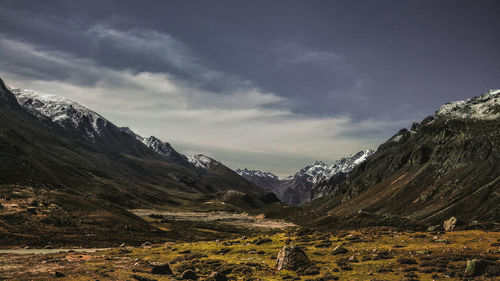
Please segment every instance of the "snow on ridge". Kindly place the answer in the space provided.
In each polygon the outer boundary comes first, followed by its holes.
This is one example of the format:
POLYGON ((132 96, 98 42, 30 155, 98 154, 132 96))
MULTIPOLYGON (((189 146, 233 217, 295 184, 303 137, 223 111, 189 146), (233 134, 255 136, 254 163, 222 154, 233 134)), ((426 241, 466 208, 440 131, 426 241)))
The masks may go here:
POLYGON ((464 119, 468 118, 475 119, 488 120, 500 118, 500 90, 490 90, 490 91, 480 96, 473 97, 463 101, 457 101, 444 104, 436 111, 435 116, 440 117, 448 117, 464 119))
POLYGON ((27 109, 34 114, 48 118, 57 123, 62 124, 70 123, 74 128, 78 128, 86 118, 90 122, 93 132, 86 131, 89 137, 94 138, 95 134, 100 135, 101 131, 100 127, 110 122, 100 115, 76 102, 60 96, 41 93, 35 91, 23 89, 12 89, 11 91, 16 97, 21 106, 27 109))
POLYGON ((199 168, 204 169, 208 169, 211 163, 219 163, 219 162, 205 155, 201 154, 196 154, 198 155, 188 155, 187 157, 188 161, 196 167, 199 168))
POLYGON ((262 178, 270 178, 279 180, 280 178, 272 173, 270 172, 265 172, 258 170, 250 170, 246 168, 244 169, 237 169, 236 172, 241 176, 254 176, 262 178))
POLYGON ((317 161, 312 164, 305 167, 296 173, 285 178, 279 177, 269 172, 263 172, 259 170, 239 169, 235 171, 242 176, 251 176, 263 178, 271 178, 283 181, 293 181, 294 179, 305 180, 314 184, 321 181, 326 180, 340 172, 347 173, 351 171, 356 166, 364 161, 375 152, 371 149, 367 149, 340 159, 336 161, 332 164, 328 165, 321 161, 317 161))
POLYGON ((371 149, 367 149, 340 159, 336 161, 332 164, 328 165, 321 161, 317 161, 313 164, 305 167, 297 173, 289 177, 285 180, 291 180, 294 178, 298 178, 305 177, 307 181, 311 182, 315 184, 321 181, 326 180, 338 173, 347 173, 351 171, 358 165, 364 161, 375 152, 371 149))

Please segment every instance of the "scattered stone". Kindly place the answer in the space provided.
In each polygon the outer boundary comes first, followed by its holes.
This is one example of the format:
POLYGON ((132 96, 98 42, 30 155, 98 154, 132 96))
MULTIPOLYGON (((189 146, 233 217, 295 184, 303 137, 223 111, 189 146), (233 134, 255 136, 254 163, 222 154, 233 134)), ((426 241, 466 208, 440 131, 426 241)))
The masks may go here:
POLYGON ((214 281, 227 281, 228 279, 225 274, 217 272, 213 272, 209 277, 209 280, 214 281))
POLYGON ((457 221, 457 218, 455 217, 451 217, 451 218, 445 221, 444 220, 443 227, 446 232, 453 231, 455 229, 457 221))
POLYGON ((465 271, 465 275, 469 277, 476 276, 482 274, 485 268, 485 264, 484 261, 477 259, 471 259, 473 260, 468 260, 467 263, 465 271))
POLYGON ((26 209, 29 214, 31 214, 36 215, 37 213, 36 207, 27 207, 26 209))
POLYGON ((316 275, 320 274, 320 269, 318 267, 314 266, 308 266, 306 267, 301 268, 296 272, 300 275, 316 275))
POLYGON ((60 272, 56 271, 54 274, 54 276, 58 278, 65 277, 66 275, 60 272))
POLYGON ((310 264, 309 259, 305 253, 302 249, 296 246, 286 246, 278 253, 277 260, 277 269, 278 271, 283 269, 296 270, 306 265, 310 264))
POLYGON ((198 278, 198 277, 195 271, 191 270, 186 270, 182 273, 181 278, 183 280, 197 280, 198 278))
POLYGON ((272 242, 272 240, 268 238, 260 238, 256 239, 253 243, 256 245, 260 245, 266 243, 272 242))
POLYGON ((219 254, 223 255, 230 252, 231 250, 231 248, 222 248, 218 250, 215 250, 214 252, 215 254, 219 254))
POLYGON ((339 246, 335 247, 331 253, 331 255, 337 255, 344 254, 348 252, 348 250, 341 245, 337 245, 339 246))
POLYGON ((397 261, 398 263, 403 264, 417 264, 416 260, 415 259, 407 258, 399 258, 397 261))
POLYGON ((172 270, 171 270, 169 265, 168 264, 164 264, 162 265, 154 265, 151 271, 152 274, 165 275, 170 275, 172 274, 172 270))
POLYGON ((136 280, 141 281, 158 281, 155 279, 144 276, 138 275, 131 275, 133 276, 130 276, 136 280))

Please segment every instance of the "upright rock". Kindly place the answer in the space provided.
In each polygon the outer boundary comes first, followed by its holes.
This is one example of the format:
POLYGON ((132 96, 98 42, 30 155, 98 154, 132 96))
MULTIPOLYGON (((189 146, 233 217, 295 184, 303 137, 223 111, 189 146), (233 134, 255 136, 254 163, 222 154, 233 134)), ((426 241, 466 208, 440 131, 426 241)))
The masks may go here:
POLYGON ((446 232, 453 231, 455 229, 457 221, 457 218, 455 217, 451 217, 451 218, 445 221, 444 220, 443 227, 446 232))
POLYGON ((294 246, 285 246, 279 253, 277 257, 277 271, 284 269, 292 270, 296 270, 304 267, 310 264, 310 260, 302 249, 298 247, 294 246))

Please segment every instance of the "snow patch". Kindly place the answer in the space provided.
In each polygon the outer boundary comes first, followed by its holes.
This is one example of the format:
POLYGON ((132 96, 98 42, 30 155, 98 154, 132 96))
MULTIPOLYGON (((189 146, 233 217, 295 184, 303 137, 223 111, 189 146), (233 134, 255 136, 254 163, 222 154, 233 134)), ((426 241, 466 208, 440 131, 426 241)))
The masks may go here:
POLYGON ((188 161, 196 167, 199 168, 204 169, 208 169, 212 163, 221 163, 205 155, 201 154, 196 154, 198 155, 191 155, 187 156, 188 161))

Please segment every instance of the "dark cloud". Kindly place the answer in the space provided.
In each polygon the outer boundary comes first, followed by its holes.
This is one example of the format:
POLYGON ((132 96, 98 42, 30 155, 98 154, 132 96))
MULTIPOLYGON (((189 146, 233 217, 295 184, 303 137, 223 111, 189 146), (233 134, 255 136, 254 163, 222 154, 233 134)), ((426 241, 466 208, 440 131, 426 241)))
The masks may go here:
MULTIPOLYGON (((219 0, 215 1, 157 1, 99 0, 77 1, 55 0, 49 2, 41 1, 4 0, 0 4, 0 67, 18 81, 25 80, 49 82, 65 90, 69 85, 96 88, 105 85, 106 90, 129 88, 139 90, 151 90, 156 98, 163 93, 161 87, 146 86, 142 83, 168 83, 167 92, 177 88, 183 95, 180 99, 190 108, 251 108, 238 105, 238 98, 270 116, 286 115, 303 120, 335 120, 346 118, 357 124, 352 132, 343 129, 336 137, 371 139, 365 144, 373 146, 403 123, 421 119, 445 102, 462 99, 499 87, 500 69, 500 22, 497 18, 500 11, 500 2, 494 0, 472 1, 440 0, 406 1, 392 0, 372 1, 368 0, 256 1, 219 0), (381 127, 368 129, 367 124, 381 127), (127 79, 139 79, 133 84, 127 79)), ((238 112, 237 116, 259 116, 254 113, 238 112)), ((144 102, 146 108, 152 102, 144 102)))

